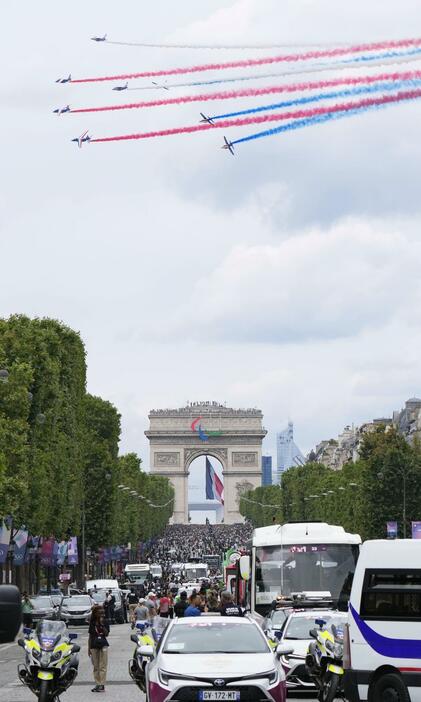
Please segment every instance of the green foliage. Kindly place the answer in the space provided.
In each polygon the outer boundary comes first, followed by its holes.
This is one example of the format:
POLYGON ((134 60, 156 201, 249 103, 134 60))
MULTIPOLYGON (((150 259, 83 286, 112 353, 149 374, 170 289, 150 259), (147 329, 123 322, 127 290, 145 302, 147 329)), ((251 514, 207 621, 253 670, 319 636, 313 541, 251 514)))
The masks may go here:
POLYGON ((81 535, 82 514, 85 513, 86 545, 95 548, 100 545, 111 545, 153 536, 165 526, 172 512, 172 504, 164 509, 154 509, 133 499, 123 505, 123 497, 117 486, 128 477, 139 492, 160 505, 172 498, 172 488, 167 479, 149 476, 140 471, 140 460, 133 453, 118 460, 118 444, 120 433, 120 416, 113 405, 99 398, 86 394, 86 367, 84 346, 78 334, 58 321, 47 319, 32 319, 19 315, 0 320, 0 368, 9 372, 7 382, 0 382, 0 517, 11 513, 16 527, 25 524, 34 535, 53 535, 59 539, 69 534, 81 535))
POLYGON ((279 523, 283 521, 282 491, 279 485, 262 486, 247 492, 240 498, 240 513, 245 517, 251 520, 254 527, 260 527, 274 523, 279 523))
MULTIPOLYGON (((298 520, 322 520, 332 524, 342 525, 346 531, 360 534, 364 538, 384 538, 386 534, 386 521, 396 520, 399 524, 400 536, 404 536, 403 521, 404 485, 406 489, 406 537, 411 535, 411 520, 421 520, 421 449, 418 443, 410 446, 396 430, 379 425, 374 431, 365 435, 362 442, 359 461, 345 465, 341 471, 333 471, 319 463, 308 463, 304 466, 289 469, 283 474, 281 497, 283 521, 298 520)), ((255 527, 272 523, 272 512, 266 507, 261 507, 241 500, 241 513, 252 520, 255 527)), ((270 488, 256 488, 245 496, 251 500, 262 503, 271 502, 267 492, 270 488)))

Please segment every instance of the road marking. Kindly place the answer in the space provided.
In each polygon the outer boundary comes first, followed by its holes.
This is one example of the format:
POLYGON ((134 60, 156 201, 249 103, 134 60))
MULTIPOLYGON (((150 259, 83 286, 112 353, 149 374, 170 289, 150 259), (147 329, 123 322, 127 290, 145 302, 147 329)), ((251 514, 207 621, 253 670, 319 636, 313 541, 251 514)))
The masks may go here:
POLYGON ((12 647, 18 645, 14 642, 12 643, 0 645, 0 652, 10 649, 12 647))

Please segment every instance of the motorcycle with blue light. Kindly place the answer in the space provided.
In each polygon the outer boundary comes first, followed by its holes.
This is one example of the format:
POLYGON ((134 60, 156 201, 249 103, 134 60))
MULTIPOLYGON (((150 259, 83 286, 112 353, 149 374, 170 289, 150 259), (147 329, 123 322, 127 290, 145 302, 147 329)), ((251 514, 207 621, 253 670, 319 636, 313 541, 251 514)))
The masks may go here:
POLYGON ((326 622, 322 619, 315 619, 319 629, 311 629, 309 633, 315 639, 309 646, 306 658, 306 668, 319 691, 318 698, 320 702, 330 702, 343 695, 343 678, 344 674, 343 663, 343 627, 332 623, 329 628, 325 628, 326 622))
POLYGON ((38 698, 38 702, 59 702, 59 696, 67 690, 77 677, 78 671, 80 646, 72 641, 78 636, 74 633, 69 633, 64 622, 48 620, 41 620, 35 630, 24 628, 24 638, 19 639, 17 644, 25 650, 25 663, 18 666, 18 674, 21 682, 29 688, 38 698))

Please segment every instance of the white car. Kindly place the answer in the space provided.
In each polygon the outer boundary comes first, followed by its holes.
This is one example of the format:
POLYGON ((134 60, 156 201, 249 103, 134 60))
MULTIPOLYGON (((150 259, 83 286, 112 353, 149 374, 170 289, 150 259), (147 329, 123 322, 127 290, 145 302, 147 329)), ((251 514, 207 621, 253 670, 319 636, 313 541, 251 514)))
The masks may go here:
POLYGON ((224 701, 249 702, 286 702, 285 677, 279 656, 291 649, 281 646, 273 653, 260 627, 248 617, 199 616, 170 620, 155 655, 151 646, 142 646, 140 653, 150 659, 146 669, 147 702, 189 702, 224 701))
POLYGON ((347 614, 336 610, 320 609, 309 609, 305 610, 297 610, 291 613, 283 627, 280 642, 285 647, 293 649, 292 653, 280 656, 286 677, 287 689, 314 689, 314 683, 306 670, 305 661, 309 645, 314 640, 310 635, 310 629, 319 628, 315 620, 324 620, 327 629, 333 624, 337 625, 347 623, 347 614))

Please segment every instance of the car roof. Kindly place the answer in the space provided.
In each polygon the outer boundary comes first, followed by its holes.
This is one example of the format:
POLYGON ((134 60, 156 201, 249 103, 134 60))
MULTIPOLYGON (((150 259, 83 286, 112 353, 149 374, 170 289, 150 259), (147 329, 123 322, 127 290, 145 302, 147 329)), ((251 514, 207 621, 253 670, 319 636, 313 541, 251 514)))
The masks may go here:
POLYGON ((347 613, 338 610, 326 609, 307 609, 303 610, 295 610, 289 614, 289 618, 303 617, 307 617, 320 618, 324 616, 338 616, 336 615, 347 617, 347 613))
POLYGON ((172 626, 189 625, 197 625, 201 619, 201 621, 206 623, 206 625, 210 624, 233 623, 238 623, 254 626, 259 626, 253 620, 247 617, 238 617, 215 615, 211 615, 207 614, 206 617, 200 618, 198 617, 186 617, 172 620, 172 626))

